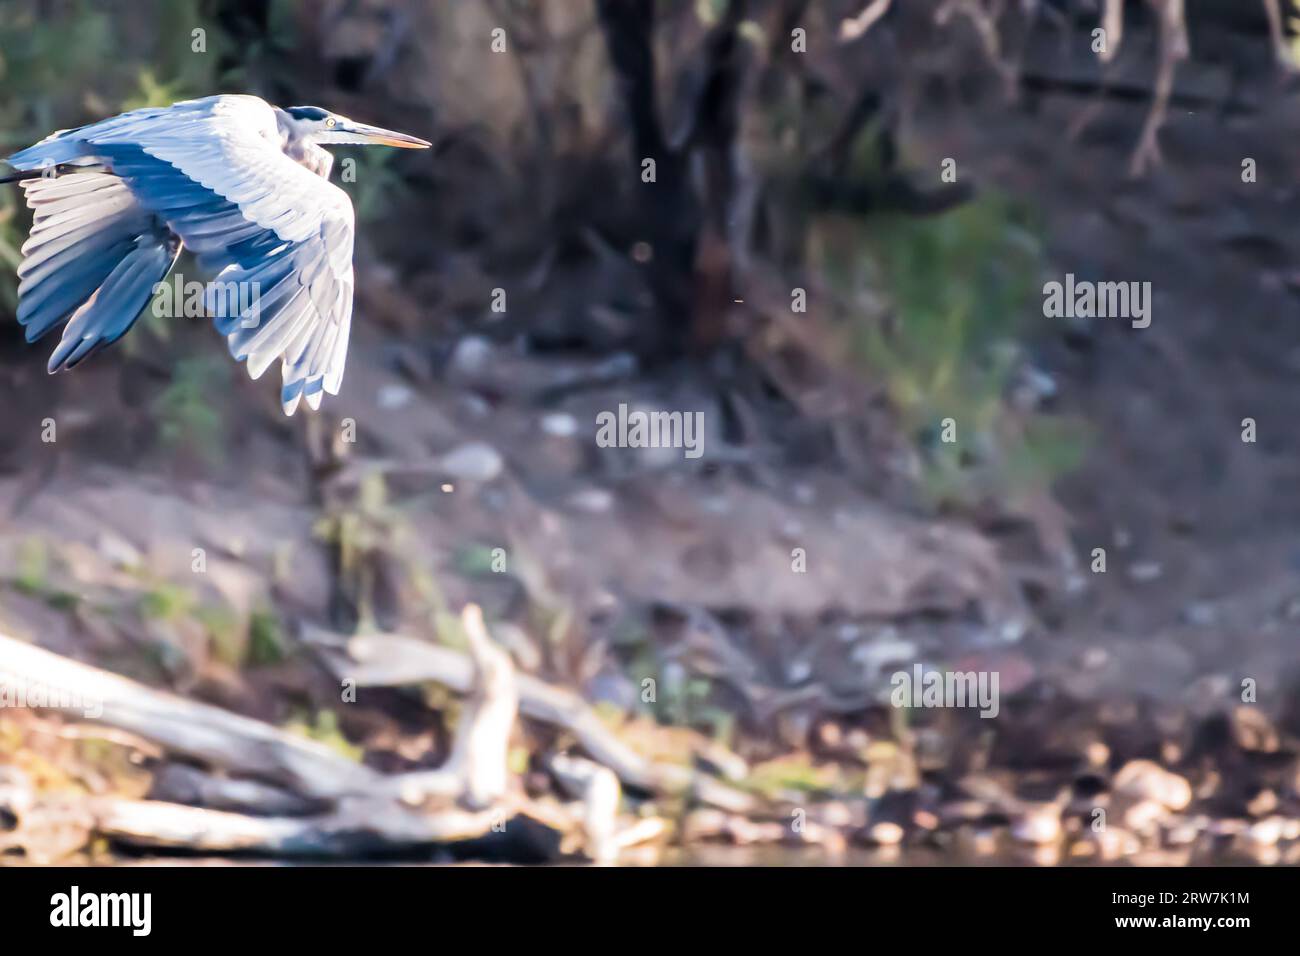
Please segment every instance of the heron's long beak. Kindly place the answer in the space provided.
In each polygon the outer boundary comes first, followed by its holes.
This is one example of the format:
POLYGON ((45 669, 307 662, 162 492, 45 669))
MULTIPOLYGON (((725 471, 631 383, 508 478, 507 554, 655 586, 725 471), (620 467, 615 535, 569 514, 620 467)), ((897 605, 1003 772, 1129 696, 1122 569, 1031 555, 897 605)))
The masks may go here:
POLYGON ((352 143, 377 144, 409 149, 429 148, 432 144, 428 141, 402 133, 351 121, 350 120, 339 124, 329 138, 337 142, 352 143))

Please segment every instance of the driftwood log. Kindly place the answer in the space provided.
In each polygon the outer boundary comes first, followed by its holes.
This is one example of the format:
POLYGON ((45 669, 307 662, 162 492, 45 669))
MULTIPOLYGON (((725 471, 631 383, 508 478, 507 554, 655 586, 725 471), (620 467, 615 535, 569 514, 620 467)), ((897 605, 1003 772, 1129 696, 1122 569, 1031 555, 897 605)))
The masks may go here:
MULTIPOLYGON (((571 846, 596 860, 610 860, 626 846, 657 837, 667 828, 661 820, 620 821, 621 782, 652 793, 685 795, 736 814, 754 806, 752 797, 692 768, 657 764, 629 749, 576 695, 515 671, 511 657, 491 639, 476 605, 461 612, 468 654, 402 637, 344 637, 310 629, 305 636, 336 674, 362 687, 435 681, 467 697, 448 761, 433 770, 385 776, 322 745, 264 723, 164 692, 0 634, 0 701, 98 725, 150 748, 162 761, 149 800, 37 794, 15 768, 0 783, 0 808, 19 822, 13 833, 0 834, 0 848, 23 844, 24 831, 94 834, 133 846, 213 853, 246 852, 278 856, 344 858, 498 839, 524 817, 532 828, 555 833, 554 847, 571 846), (519 713, 567 729, 591 759, 557 753, 548 761, 551 772, 574 802, 527 799, 506 765, 510 737, 519 713)), ((74 839, 60 853, 83 846, 74 839)))
POLYGON ((0 634, 0 695, 8 695, 15 703, 58 712, 70 718, 96 720, 151 741, 167 751, 214 767, 277 784, 308 798, 336 798, 349 794, 363 795, 378 789, 381 775, 317 743, 245 717, 161 691, 0 634))
MULTIPOLYGON (((528 675, 517 675, 520 711, 526 716, 567 730, 596 762, 610 768, 626 786, 658 794, 687 796, 732 812, 743 813, 755 809, 755 798, 705 773, 684 766, 655 763, 635 752, 618 738, 578 695, 528 675)), ((362 635, 346 637, 315 628, 306 629, 303 639, 319 649, 329 669, 341 680, 354 680, 357 686, 396 686, 429 682, 439 683, 458 693, 468 693, 475 678, 470 658, 455 650, 412 638, 393 635, 362 635)))

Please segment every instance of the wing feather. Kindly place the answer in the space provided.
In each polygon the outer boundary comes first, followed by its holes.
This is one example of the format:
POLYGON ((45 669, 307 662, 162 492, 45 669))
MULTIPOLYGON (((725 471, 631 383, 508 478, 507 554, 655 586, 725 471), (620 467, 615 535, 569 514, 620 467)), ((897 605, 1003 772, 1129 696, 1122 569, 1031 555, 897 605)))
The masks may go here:
MULTIPOLYGON (((138 204, 161 218, 217 274, 217 284, 246 283, 259 307, 216 317, 234 358, 246 361, 254 379, 278 358, 282 367, 284 411, 291 415, 305 393, 312 408, 318 406, 322 389, 335 395, 341 383, 349 336, 354 284, 352 262, 355 222, 351 202, 342 190, 292 160, 283 152, 274 109, 256 96, 217 96, 163 107, 138 110, 55 136, 8 159, 19 169, 39 168, 51 162, 76 162, 90 159, 108 166, 127 185, 138 204)), ((49 260, 78 248, 79 237, 74 228, 43 253, 49 260)), ((88 200, 84 192, 68 191, 66 208, 57 208, 68 224, 79 222, 77 208, 88 200)), ((55 187, 44 194, 51 204, 65 201, 64 191, 55 187)))

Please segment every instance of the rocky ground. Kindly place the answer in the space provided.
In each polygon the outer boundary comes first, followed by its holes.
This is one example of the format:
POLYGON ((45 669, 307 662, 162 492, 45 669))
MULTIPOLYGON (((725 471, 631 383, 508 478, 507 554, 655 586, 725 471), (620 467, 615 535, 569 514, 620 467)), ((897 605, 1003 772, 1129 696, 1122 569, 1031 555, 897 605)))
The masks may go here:
MULTIPOLYGON (((1059 534, 1055 563, 1027 544, 1024 529, 900 508, 825 456, 795 460, 715 431, 704 459, 596 448, 590 438, 595 413, 622 403, 705 409, 708 422, 726 419, 719 395, 687 367, 643 371, 630 356, 527 355, 468 333, 437 349, 393 344, 383 312, 401 297, 378 276, 362 288, 360 321, 344 393, 321 419, 278 420, 266 385, 230 375, 217 398, 230 408, 215 454, 162 447, 153 438, 151 401, 171 376, 142 355, 103 357, 72 376, 47 379, 37 350, 7 349, 0 371, 0 632, 317 738, 382 768, 436 767, 450 746, 445 699, 384 690, 350 706, 298 636, 300 624, 376 629, 454 643, 446 619, 467 600, 478 601, 520 670, 579 691, 630 744, 684 762, 729 762, 702 744, 710 736, 738 758, 722 776, 764 800, 761 813, 651 800, 633 812, 673 819, 673 844, 811 844, 834 860, 860 845, 871 859, 1190 862, 1300 860, 1300 712, 1294 639, 1300 612, 1300 549, 1295 492, 1300 456, 1288 427, 1300 410, 1300 327, 1295 326, 1298 126, 1284 101, 1241 116, 1176 110, 1165 133, 1166 166, 1138 182, 1123 174, 1142 113, 1115 102, 1075 141, 1063 133, 1082 100, 1043 92, 1024 103, 929 113, 913 132, 918 157, 955 156, 978 182, 1028 200, 1043 214, 1053 269, 1154 283, 1152 327, 1043 328, 1030 347, 1057 407, 1090 423, 1088 457, 1030 517, 1059 534), (995 721, 966 711, 901 713, 887 706, 890 673, 914 663, 1001 673, 1003 705, 995 721), (356 420, 356 446, 340 447, 334 425, 356 420), (1257 160, 1258 182, 1241 182, 1242 158, 1257 160), (654 705, 640 700, 644 678, 658 681, 654 705), (1240 440, 1245 417, 1257 421, 1258 442, 1240 440), (58 441, 41 442, 44 418, 57 421, 58 441), (1104 575, 1089 568, 1096 547, 1108 552, 1104 575), (793 548, 807 550, 807 572, 791 569, 793 548)), ((0 710, 0 755, 40 787, 149 793, 157 768, 135 742, 70 742, 60 720, 0 710)), ((520 741, 526 758, 567 744, 532 727, 520 741)), ((208 329, 181 332, 195 350, 219 348, 208 329)), ((67 852, 103 850, 71 839, 67 852)))

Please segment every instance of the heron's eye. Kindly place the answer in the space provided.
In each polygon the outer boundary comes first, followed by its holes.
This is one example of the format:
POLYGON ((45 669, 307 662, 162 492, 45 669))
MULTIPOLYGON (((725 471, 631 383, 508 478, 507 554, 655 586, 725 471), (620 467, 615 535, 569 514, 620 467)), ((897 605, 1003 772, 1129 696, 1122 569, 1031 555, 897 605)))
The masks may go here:
POLYGON ((330 117, 326 119, 325 124, 327 128, 331 128, 335 126, 337 122, 335 118, 330 117))

